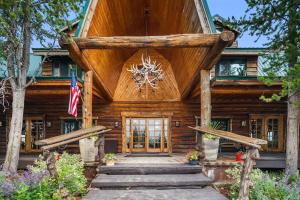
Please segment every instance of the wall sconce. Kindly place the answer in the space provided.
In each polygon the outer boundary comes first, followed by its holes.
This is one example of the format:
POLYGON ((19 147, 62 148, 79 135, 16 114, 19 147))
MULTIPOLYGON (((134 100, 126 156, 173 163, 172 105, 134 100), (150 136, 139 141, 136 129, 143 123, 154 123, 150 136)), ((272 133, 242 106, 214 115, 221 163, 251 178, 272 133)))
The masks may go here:
POLYGON ((241 127, 246 127, 246 122, 247 124, 246 120, 242 120, 241 123, 241 127))
POLYGON ((115 128, 119 128, 120 124, 119 122, 115 122, 114 125, 115 128))
POLYGON ((3 122, 1 120, 0 122, 0 127, 4 126, 3 125, 3 122))
POLYGON ((46 122, 46 127, 48 127, 48 128, 52 126, 52 123, 49 121, 46 122))
POLYGON ((176 121, 175 124, 176 127, 180 127, 180 121, 176 121))

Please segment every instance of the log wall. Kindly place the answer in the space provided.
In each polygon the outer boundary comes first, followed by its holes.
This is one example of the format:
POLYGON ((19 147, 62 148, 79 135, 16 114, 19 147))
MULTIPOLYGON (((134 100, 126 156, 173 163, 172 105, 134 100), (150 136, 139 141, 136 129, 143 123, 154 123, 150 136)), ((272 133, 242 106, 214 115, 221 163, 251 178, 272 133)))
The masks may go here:
MULTIPOLYGON (((195 120, 194 116, 200 116, 200 99, 191 100, 188 102, 154 102, 150 103, 140 102, 122 102, 104 103, 99 101, 94 97, 93 113, 94 117, 98 117, 97 124, 114 129, 106 135, 106 140, 118 140, 118 151, 121 152, 122 138, 121 112, 173 112, 172 123, 171 121, 172 146, 173 152, 185 152, 195 146, 195 136, 194 132, 186 127, 195 125, 195 120), (120 122, 120 126, 117 128, 114 127, 115 122, 120 122), (180 121, 180 127, 175 127, 175 122, 180 121)), ((258 95, 212 95, 212 118, 231 118, 231 122, 232 132, 244 135, 248 135, 249 131, 249 127, 248 122, 250 114, 286 114, 286 102, 272 103, 264 103, 260 101, 258 95), (246 119, 247 123, 245 127, 241 127, 241 121, 246 119)), ((45 121, 51 122, 51 127, 46 127, 46 138, 52 137, 61 133, 61 118, 68 117, 67 113, 68 101, 68 96, 57 97, 51 101, 36 101, 26 102, 25 109, 25 115, 30 116, 44 116, 45 121)), ((6 125, 9 123, 4 123, 5 125, 0 128, 1 137, 0 138, 0 152, 4 154, 6 145, 6 125)), ((0 115, 1 121, 5 121, 5 115, 0 115)), ((81 104, 79 107, 79 114, 81 114, 81 104)))

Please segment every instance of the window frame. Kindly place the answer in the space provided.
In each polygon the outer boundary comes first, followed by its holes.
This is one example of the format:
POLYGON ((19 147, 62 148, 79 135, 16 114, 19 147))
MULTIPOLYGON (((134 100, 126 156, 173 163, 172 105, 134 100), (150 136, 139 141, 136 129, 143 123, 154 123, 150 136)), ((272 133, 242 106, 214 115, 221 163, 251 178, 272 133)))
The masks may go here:
POLYGON ((247 77, 248 75, 247 76, 248 63, 247 63, 248 61, 246 57, 223 57, 223 59, 222 57, 216 65, 215 68, 215 76, 218 77, 247 77), (220 75, 219 72, 220 74, 220 70, 219 68, 222 61, 226 61, 226 60, 230 62, 231 63, 230 66, 232 66, 233 61, 243 61, 245 63, 244 70, 244 75, 232 75, 234 74, 226 75, 220 75))

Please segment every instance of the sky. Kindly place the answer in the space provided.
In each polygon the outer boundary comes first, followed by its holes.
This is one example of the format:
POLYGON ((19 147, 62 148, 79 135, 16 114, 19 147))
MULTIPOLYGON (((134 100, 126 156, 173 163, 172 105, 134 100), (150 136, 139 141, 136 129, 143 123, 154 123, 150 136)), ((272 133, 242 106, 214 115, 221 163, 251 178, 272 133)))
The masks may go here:
MULTIPOLYGON (((244 0, 207 0, 210 10, 212 16, 216 15, 217 14, 226 19, 230 18, 233 16, 236 18, 243 16, 247 7, 247 5, 244 0)), ((256 42, 255 40, 258 38, 254 37, 248 35, 250 34, 245 33, 238 39, 238 43, 239 47, 263 47, 263 45, 266 41, 266 39, 265 38, 261 38, 256 42)), ((41 46, 37 41, 33 41, 32 47, 35 48, 41 47, 41 46)))
MULTIPOLYGON (((209 6, 212 17, 213 16, 217 14, 226 19, 230 18, 233 16, 236 18, 242 17, 245 13, 246 8, 247 10, 247 5, 245 1, 246 0, 207 0, 207 2, 209 6)), ((266 43, 266 39, 262 37, 256 42, 254 41, 258 38, 251 36, 248 35, 250 34, 245 33, 238 39, 238 43, 239 47, 263 47, 263 44, 266 43)))

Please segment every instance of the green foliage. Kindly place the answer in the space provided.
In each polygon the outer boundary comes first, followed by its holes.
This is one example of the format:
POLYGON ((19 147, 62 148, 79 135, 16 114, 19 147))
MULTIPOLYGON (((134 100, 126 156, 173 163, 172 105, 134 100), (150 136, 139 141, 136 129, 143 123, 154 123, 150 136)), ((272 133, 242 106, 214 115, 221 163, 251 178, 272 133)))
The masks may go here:
POLYGON ((37 199, 50 200, 52 199, 57 200, 61 199, 63 192, 65 191, 69 194, 70 198, 77 196, 86 194, 86 189, 87 181, 84 175, 84 165, 81 160, 79 155, 72 155, 67 153, 63 153, 60 158, 56 161, 57 177, 50 177, 47 167, 46 163, 41 155, 36 161, 34 165, 29 167, 29 172, 25 171, 22 175, 15 177, 8 177, 0 174, 0 199, 33 200, 37 199), (62 186, 64 189, 64 191, 61 190, 62 186))
POLYGON ((246 0, 248 7, 245 16, 237 20, 233 18, 233 22, 244 31, 248 31, 250 35, 260 37, 265 35, 268 41, 264 46, 268 49, 262 55, 267 62, 263 63, 264 65, 263 71, 265 76, 264 76, 259 79, 269 86, 278 81, 282 81, 283 84, 281 92, 268 96, 262 96, 261 99, 267 102, 278 101, 284 97, 299 93, 300 89, 300 30, 299 26, 300 22, 300 0, 246 0))
POLYGON ((14 199, 17 200, 32 200, 36 199, 51 200, 61 199, 61 195, 60 195, 58 190, 57 189, 57 183, 52 179, 43 179, 41 182, 36 185, 29 185, 22 183, 19 185, 18 189, 14 194, 14 199))
POLYGON ((199 154, 199 152, 195 150, 192 151, 191 151, 186 155, 186 159, 190 161, 194 161, 198 160, 199 154))
MULTIPOLYGON (((285 180, 282 174, 271 174, 262 171, 258 169, 254 169, 251 174, 250 177, 251 184, 249 194, 249 199, 252 200, 292 200, 299 200, 300 196, 297 191, 296 187, 297 179, 296 179, 288 185, 283 181, 285 180)), ((226 171, 229 177, 233 180, 230 189, 230 199, 234 200, 238 198, 240 181, 241 173, 241 169, 242 169, 241 165, 237 165, 237 166, 227 170, 226 171)))
POLYGON ((115 154, 113 153, 108 153, 106 154, 105 155, 104 160, 107 161, 112 160, 116 160, 117 159, 115 154))
MULTIPOLYGON (((212 121, 209 126, 209 128, 215 129, 219 130, 217 129, 221 129, 222 125, 221 122, 217 121, 212 121)), ((216 136, 214 136, 210 134, 205 133, 203 136, 204 136, 204 138, 211 140, 215 140, 220 138, 216 136)))
POLYGON ((58 175, 57 180, 59 184, 63 184, 68 191, 72 194, 74 195, 78 195, 78 194, 82 195, 86 193, 86 187, 87 181, 84 175, 84 164, 81 159, 80 155, 70 154, 66 153, 63 153, 60 159, 56 162, 56 166, 58 175))
POLYGON ((40 156, 34 161, 34 165, 32 165, 28 167, 29 169, 30 170, 35 173, 37 173, 47 170, 47 164, 45 160, 44 160, 42 155, 38 155, 40 156))

